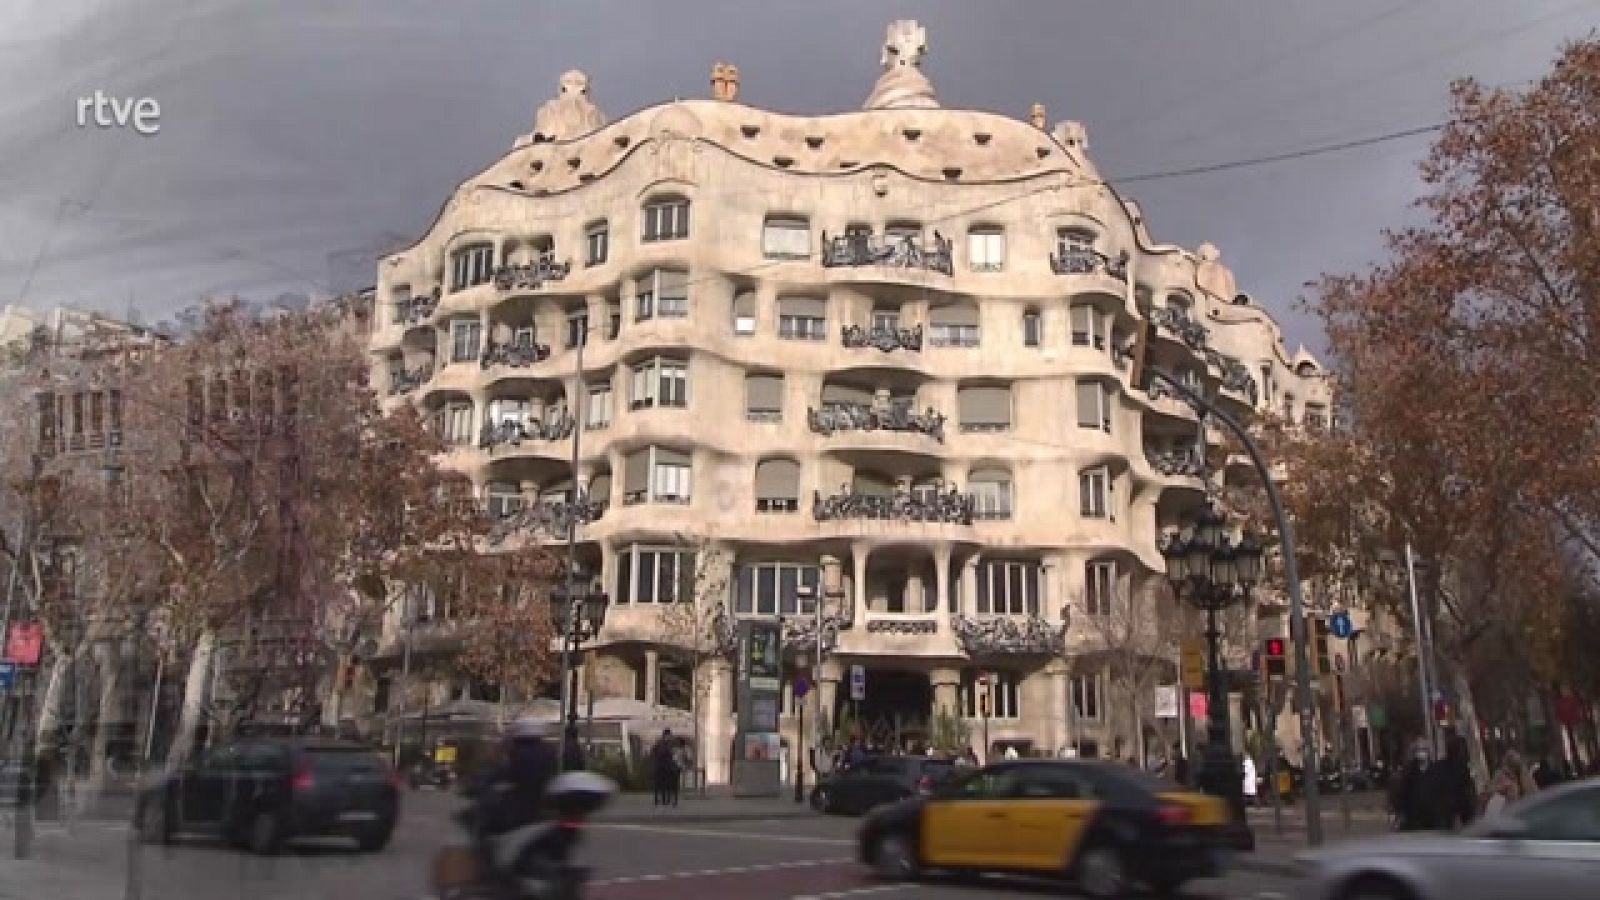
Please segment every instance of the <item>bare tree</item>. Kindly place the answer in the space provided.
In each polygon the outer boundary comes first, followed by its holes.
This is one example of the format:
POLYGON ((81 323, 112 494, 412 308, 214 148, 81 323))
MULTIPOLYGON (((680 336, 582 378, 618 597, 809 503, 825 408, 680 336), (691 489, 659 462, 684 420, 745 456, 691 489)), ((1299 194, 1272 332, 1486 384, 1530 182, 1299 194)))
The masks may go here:
POLYGON ((1145 760, 1145 726, 1155 727, 1153 690, 1174 672, 1179 640, 1183 633, 1184 609, 1175 606, 1170 590, 1159 576, 1136 582, 1129 578, 1130 590, 1118 588, 1103 595, 1092 593, 1086 596, 1080 617, 1091 647, 1086 656, 1104 674, 1114 694, 1127 699, 1130 706, 1134 743, 1139 760, 1145 760))
POLYGON ((701 711, 713 685, 707 671, 710 661, 732 658, 735 631, 733 615, 728 603, 729 577, 732 555, 709 540, 679 537, 679 544, 690 549, 694 563, 682 572, 677 601, 659 606, 658 633, 666 657, 688 672, 683 684, 681 689, 689 698, 692 727, 691 738, 696 766, 703 767, 705 759, 701 726, 701 711))

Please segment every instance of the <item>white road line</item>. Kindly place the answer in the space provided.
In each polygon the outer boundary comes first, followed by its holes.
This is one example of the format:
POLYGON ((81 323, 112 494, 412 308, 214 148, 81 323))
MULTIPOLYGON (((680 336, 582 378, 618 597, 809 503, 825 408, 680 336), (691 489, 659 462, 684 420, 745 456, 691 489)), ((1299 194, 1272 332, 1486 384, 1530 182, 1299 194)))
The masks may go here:
POLYGON ((849 856, 816 860, 800 860, 713 869, 708 869, 666 873, 656 873, 591 881, 588 886, 597 887, 712 877, 799 868, 816 867, 845 864, 853 862, 849 856))
POLYGON ((587 827, 675 835, 724 838, 739 838, 743 839, 828 846, 852 846, 856 841, 849 839, 816 837, 800 835, 773 835, 748 832, 658 826, 626 823, 592 823, 587 827))
POLYGON ((846 898, 904 890, 914 886, 906 884, 887 884, 815 894, 797 895, 790 900, 838 900, 838 898, 846 898))

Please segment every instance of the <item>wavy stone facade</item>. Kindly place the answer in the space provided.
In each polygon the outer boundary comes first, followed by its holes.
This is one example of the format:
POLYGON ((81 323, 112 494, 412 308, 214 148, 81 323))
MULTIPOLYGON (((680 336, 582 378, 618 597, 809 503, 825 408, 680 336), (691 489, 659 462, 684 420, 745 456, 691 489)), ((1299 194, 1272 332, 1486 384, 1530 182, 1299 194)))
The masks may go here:
MULTIPOLYGON (((939 109, 920 71, 920 29, 891 29, 876 109, 812 117, 782 115, 737 103, 737 69, 717 65, 713 99, 665 103, 605 125, 577 72, 507 155, 457 188, 418 244, 379 263, 374 382, 430 413, 455 446, 446 463, 469 474, 508 535, 551 541, 577 520, 580 553, 614 600, 588 681, 596 692, 686 706, 684 673, 665 665, 659 602, 682 590, 678 571, 725 584, 731 616, 804 616, 796 650, 815 633, 805 586, 821 596, 831 648, 811 697, 807 728, 847 702, 849 665, 867 666, 867 698, 856 710, 875 738, 922 736, 933 708, 978 715, 976 672, 991 672, 989 737, 1053 753, 1068 742, 1096 742, 1109 755, 1131 730, 1090 663, 1095 638, 1086 611, 1134 597, 1162 572, 1156 537, 1206 496, 1194 415, 1172 397, 1130 390, 1123 355, 1139 318, 1158 319, 1150 362, 1181 374, 1242 415, 1270 406, 1325 417, 1327 397, 1314 359, 1286 356, 1276 324, 1242 294, 1209 245, 1192 252, 1152 241, 1137 208, 1100 180, 1076 122, 1046 130, 1040 106, 1027 122, 981 111, 939 109), (719 574, 683 554, 711 547, 731 565, 719 574), (572 493, 572 441, 578 441, 577 497, 572 493)), ((708 778, 727 777, 732 729, 731 670, 721 661, 707 665, 703 728, 708 778)))

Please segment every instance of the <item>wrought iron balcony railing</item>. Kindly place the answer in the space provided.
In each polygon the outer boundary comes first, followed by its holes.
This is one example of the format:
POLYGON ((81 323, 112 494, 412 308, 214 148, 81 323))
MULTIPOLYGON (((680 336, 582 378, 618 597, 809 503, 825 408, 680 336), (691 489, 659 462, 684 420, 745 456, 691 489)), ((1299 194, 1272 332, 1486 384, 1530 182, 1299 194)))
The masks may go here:
POLYGON ((417 324, 425 321, 432 317, 439 305, 441 293, 437 287, 431 294, 413 296, 406 304, 400 318, 403 324, 408 326, 417 324))
POLYGON ((811 431, 825 435, 846 431, 889 431, 921 433, 943 443, 946 417, 930 407, 923 413, 917 413, 908 404, 892 403, 885 408, 862 403, 825 404, 821 409, 808 408, 808 424, 811 431))
POLYGON ((999 615, 970 616, 958 615, 953 618, 953 631, 963 650, 970 656, 1025 654, 1059 655, 1065 651, 1068 622, 1064 619, 1058 626, 1038 615, 1017 616, 999 615))
POLYGON ((571 261, 557 262, 553 253, 546 253, 539 256, 534 262, 520 265, 508 264, 499 266, 494 272, 493 282, 498 290, 505 291, 515 289, 537 290, 547 283, 562 280, 570 273, 571 261))
POLYGON ((1145 450, 1145 456, 1152 468, 1162 475, 1171 476, 1202 476, 1205 471, 1205 463, 1198 453, 1191 449, 1175 451, 1163 451, 1147 446, 1145 450))
POLYGON ((486 449, 502 445, 516 446, 526 441, 560 441, 571 436, 575 423, 573 417, 563 413, 549 419, 527 421, 507 420, 485 423, 480 436, 479 446, 486 449))
POLYGON ((571 529, 596 520, 603 516, 606 505, 581 494, 576 501, 546 500, 526 505, 510 515, 498 519, 491 528, 488 536, 491 542, 499 544, 517 532, 542 533, 554 538, 565 538, 571 529))
POLYGON ((953 274, 952 242, 936 232, 929 246, 924 247, 918 238, 887 235, 880 236, 869 233, 851 233, 830 238, 824 231, 822 238, 822 263, 824 267, 888 266, 893 267, 931 270, 947 275, 953 274))
POLYGON ((846 486, 838 493, 826 497, 814 491, 813 514, 817 521, 857 519, 933 523, 972 524, 974 512, 974 498, 953 488, 945 492, 919 491, 902 491, 887 495, 859 493, 846 486))
POLYGON ((1208 342, 1207 330, 1204 325, 1192 319, 1186 314, 1165 306, 1156 306, 1149 310, 1149 319, 1160 328, 1178 337, 1181 341, 1192 349, 1205 350, 1208 342))
POLYGON ((413 392, 429 381, 433 377, 434 368, 432 364, 423 364, 412 370, 401 369, 393 372, 388 392, 392 396, 403 395, 413 392))
POLYGON ((1124 251, 1114 258, 1090 248, 1067 248, 1058 253, 1051 254, 1050 263, 1052 271, 1056 274, 1088 274, 1098 271, 1103 271, 1113 278, 1126 281, 1128 274, 1129 255, 1124 251))
POLYGON ((486 369, 495 365, 502 365, 514 368, 524 368, 548 359, 552 353, 549 345, 539 343, 530 339, 525 339, 504 343, 488 343, 480 359, 480 367, 486 369))
POLYGON ((905 328, 882 326, 845 325, 840 332, 843 346, 847 348, 874 348, 886 353, 898 349, 904 349, 910 351, 921 351, 923 344, 923 329, 921 325, 905 328))

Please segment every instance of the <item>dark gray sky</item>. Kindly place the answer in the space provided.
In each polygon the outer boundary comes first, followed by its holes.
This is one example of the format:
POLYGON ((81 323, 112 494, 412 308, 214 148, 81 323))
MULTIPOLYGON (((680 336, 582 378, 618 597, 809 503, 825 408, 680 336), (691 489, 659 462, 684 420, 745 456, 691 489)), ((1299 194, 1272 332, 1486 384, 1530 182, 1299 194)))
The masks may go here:
MULTIPOLYGON (((1445 115, 1447 82, 1464 74, 1507 85, 1540 76, 1563 41, 1583 35, 1597 20, 1600 3, 1555 0, 807 0, 0 0, 0 303, 71 304, 121 314, 133 306, 150 322, 209 294, 321 293, 384 246, 416 236, 455 184, 505 152, 567 67, 588 72, 595 101, 613 118, 674 96, 706 96, 710 63, 726 59, 742 69, 741 101, 804 114, 856 109, 873 85, 884 26, 891 18, 918 18, 929 31, 927 70, 944 104, 1024 115, 1034 100, 1087 125, 1092 155, 1104 175, 1125 177, 1276 154, 1438 122, 1445 115), (75 127, 75 99, 98 88, 113 96, 157 98, 163 111, 158 135, 75 127)), ((1321 345, 1314 325, 1292 310, 1303 283, 1322 272, 1363 267, 1381 252, 1379 230, 1406 222, 1426 136, 1303 159, 1124 185, 1124 193, 1142 203, 1157 241, 1217 243, 1242 286, 1284 319, 1291 339, 1321 345)))

